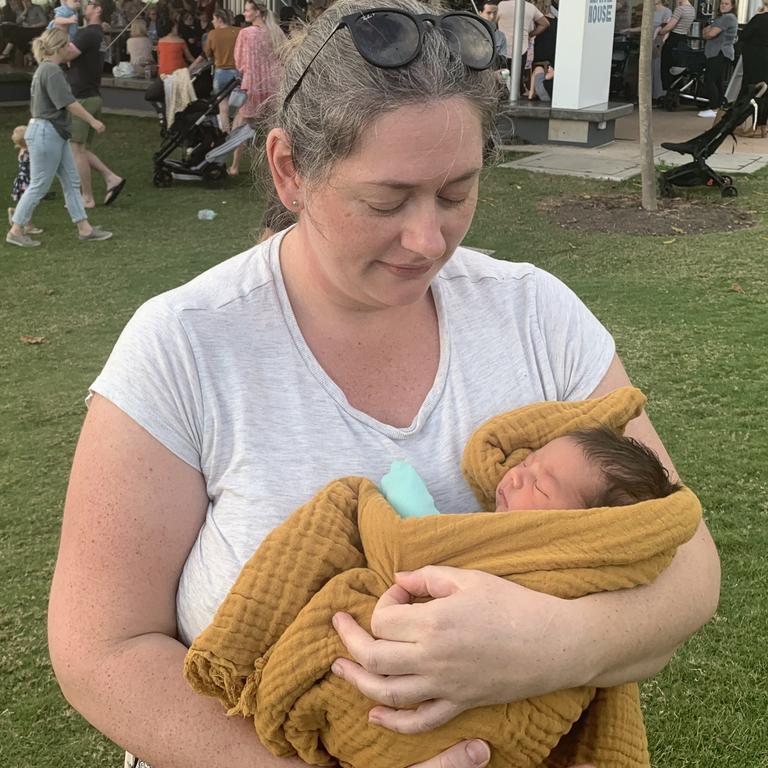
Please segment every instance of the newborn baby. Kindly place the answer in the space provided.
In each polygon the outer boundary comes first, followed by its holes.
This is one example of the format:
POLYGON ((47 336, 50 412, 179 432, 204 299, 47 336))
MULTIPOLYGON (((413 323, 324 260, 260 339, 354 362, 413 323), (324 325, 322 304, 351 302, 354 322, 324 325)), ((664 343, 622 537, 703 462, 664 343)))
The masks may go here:
MULTIPOLYGON (((552 440, 539 449, 531 452, 526 459, 506 472, 496 488, 496 511, 547 509, 580 509, 619 506, 665 497, 682 487, 670 481, 667 472, 654 452, 638 441, 618 434, 606 427, 596 427, 573 432, 552 440)), ((413 468, 403 462, 395 462, 391 471, 382 479, 381 488, 386 498, 402 517, 418 517, 438 513, 428 492, 413 468)))

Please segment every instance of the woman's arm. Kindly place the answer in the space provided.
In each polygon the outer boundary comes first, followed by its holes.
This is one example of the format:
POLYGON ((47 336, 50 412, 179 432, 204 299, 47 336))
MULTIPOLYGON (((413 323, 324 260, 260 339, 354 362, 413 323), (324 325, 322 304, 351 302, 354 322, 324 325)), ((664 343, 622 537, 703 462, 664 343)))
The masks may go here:
MULTIPOLYGON (((218 701, 194 693, 183 678, 182 669, 187 649, 176 639, 175 595, 182 568, 206 515, 208 500, 202 475, 169 451, 111 402, 95 395, 79 439, 66 500, 60 547, 51 590, 48 619, 49 647, 53 667, 65 697, 88 721, 120 746, 162 768, 298 768, 306 764, 295 758, 276 758, 260 744, 251 720, 226 717, 218 701)), ((485 759, 474 760, 463 742, 420 768, 483 768, 489 755, 485 744, 472 742, 485 759)))
MULTIPOLYGON (((657 673, 680 645, 713 615, 719 595, 719 561, 711 538, 703 522, 693 539, 679 548, 670 566, 651 584, 633 589, 564 600, 529 590, 515 584, 481 572, 433 566, 397 576, 395 585, 379 601, 372 617, 373 638, 345 614, 337 614, 334 625, 357 663, 340 658, 333 669, 369 697, 385 705, 372 710, 371 718, 385 727, 404 732, 417 732, 433 729, 468 708, 521 699, 579 685, 611 686, 657 673), (425 603, 411 604, 412 595, 438 598, 425 603), (418 709, 401 709, 419 703, 418 709)), ((627 433, 646 443, 658 453, 674 477, 674 466, 646 415, 630 423, 627 433)), ((592 396, 597 397, 630 382, 617 356, 592 396)))
POLYGON ((97 133, 103 133, 106 129, 105 125, 99 120, 90 114, 79 102, 75 101, 67 105, 66 109, 73 115, 79 118, 90 125, 97 133))
POLYGON ((666 35, 670 33, 676 26, 678 21, 678 16, 673 15, 667 23, 662 26, 659 32, 659 35, 666 35))
POLYGON ((714 38, 721 34, 723 28, 717 26, 716 22, 705 26, 701 33, 703 38, 709 40, 714 38))
MULTIPOLYGON (((694 537, 679 548, 671 564, 653 583, 630 590, 586 596, 579 601, 584 609, 582 630, 595 636, 596 645, 601 645, 598 637, 603 629, 587 622, 608 622, 611 616, 624 618, 614 625, 615 633, 606 646, 595 650, 600 657, 592 662, 600 667, 596 675, 588 679, 589 684, 604 687, 648 677, 658 673, 682 643, 713 616, 718 604, 720 585, 720 566, 716 548, 706 525, 702 520, 694 537)), ((626 434, 646 444, 658 454, 673 479, 678 477, 671 459, 647 415, 643 413, 627 425, 626 434)), ((631 383, 619 358, 615 357, 605 377, 591 397, 596 397, 631 383)))

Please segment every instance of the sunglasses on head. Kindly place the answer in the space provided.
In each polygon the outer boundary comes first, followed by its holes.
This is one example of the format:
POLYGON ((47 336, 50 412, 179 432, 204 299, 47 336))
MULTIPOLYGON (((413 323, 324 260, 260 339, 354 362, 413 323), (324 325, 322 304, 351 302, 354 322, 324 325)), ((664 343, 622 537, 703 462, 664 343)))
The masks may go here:
POLYGON ((438 15, 428 14, 413 14, 404 10, 388 8, 375 8, 343 16, 314 54, 287 95, 283 107, 287 105, 298 89, 309 68, 336 31, 345 26, 349 30, 352 40, 361 56, 369 63, 380 68, 394 68, 406 66, 418 56, 422 47, 424 28, 428 25, 442 33, 453 53, 458 56, 466 67, 473 70, 487 70, 493 62, 495 54, 494 36, 491 28, 485 20, 469 12, 450 12, 438 15))

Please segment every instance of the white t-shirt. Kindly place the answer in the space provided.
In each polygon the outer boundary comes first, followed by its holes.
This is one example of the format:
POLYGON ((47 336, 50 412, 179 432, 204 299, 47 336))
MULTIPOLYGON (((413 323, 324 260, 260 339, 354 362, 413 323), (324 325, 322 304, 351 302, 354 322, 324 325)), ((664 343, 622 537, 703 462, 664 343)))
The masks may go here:
MULTIPOLYGON (((504 33, 507 41, 507 54, 510 58, 513 54, 516 13, 516 0, 503 0, 498 4, 497 23, 498 29, 504 33)), ((535 22, 543 17, 543 13, 531 3, 526 1, 524 11, 524 21, 522 33, 523 43, 521 50, 521 56, 527 53, 530 45, 530 34, 535 27, 535 22)))
POLYGON ((281 233, 268 241, 222 263, 183 286, 151 299, 138 310, 122 333, 104 369, 90 388, 115 404, 184 461, 203 472, 210 501, 206 519, 187 560, 176 595, 180 636, 188 644, 207 625, 246 561, 268 533, 333 478, 358 474, 378 482, 395 458, 409 461, 426 482, 440 510, 459 512, 478 508, 460 472, 460 455, 471 432, 489 417, 538 400, 584 399, 602 379, 615 352, 611 336, 570 290, 554 277, 528 264, 511 264, 460 247, 432 283, 439 321, 441 354, 435 381, 412 425, 402 428, 386 425, 353 408, 318 363, 302 337, 288 299, 279 266, 281 233))

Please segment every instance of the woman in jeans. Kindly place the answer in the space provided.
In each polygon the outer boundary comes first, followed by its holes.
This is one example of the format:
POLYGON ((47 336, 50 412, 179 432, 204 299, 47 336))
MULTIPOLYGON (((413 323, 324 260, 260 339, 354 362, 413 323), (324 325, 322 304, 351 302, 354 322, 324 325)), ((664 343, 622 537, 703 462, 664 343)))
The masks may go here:
POLYGON ((705 80, 705 89, 709 104, 709 108, 698 113, 699 117, 712 118, 716 117, 716 110, 722 106, 724 96, 726 75, 735 57, 734 44, 738 31, 738 23, 736 13, 735 0, 720 0, 719 7, 719 16, 702 30, 702 35, 706 41, 704 49, 706 59, 705 80))
POLYGON ((688 48, 688 37, 691 27, 695 20, 696 14, 695 10, 688 0, 677 0, 677 4, 670 19, 660 28, 658 35, 662 37, 667 36, 661 51, 661 78, 663 89, 668 92, 673 80, 670 69, 674 62, 675 51, 680 48, 688 48))
POLYGON ((46 31, 33 42, 33 53, 38 64, 31 85, 31 119, 25 133, 30 156, 30 183, 19 201, 12 218, 12 226, 6 236, 7 243, 24 247, 40 246, 40 242, 32 239, 24 230, 36 207, 49 190, 55 175, 61 183, 69 213, 78 230, 80 241, 108 240, 113 234, 92 226, 89 222, 80 195, 80 180, 69 144, 70 114, 74 114, 90 124, 99 133, 105 132, 104 124, 89 114, 75 99, 59 65, 68 59, 70 46, 67 32, 59 28, 46 31))

